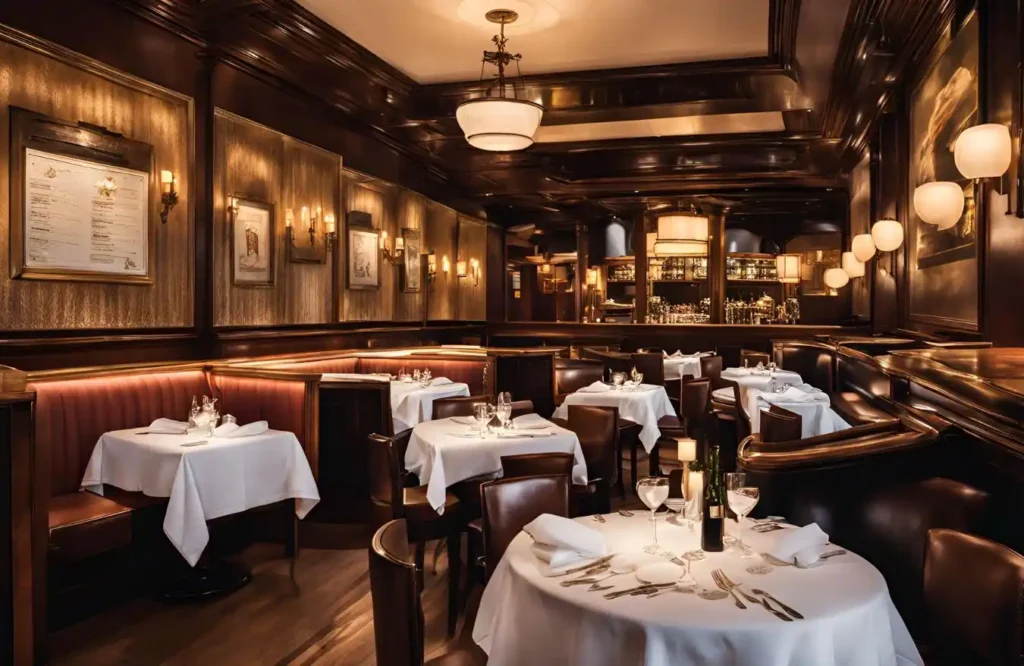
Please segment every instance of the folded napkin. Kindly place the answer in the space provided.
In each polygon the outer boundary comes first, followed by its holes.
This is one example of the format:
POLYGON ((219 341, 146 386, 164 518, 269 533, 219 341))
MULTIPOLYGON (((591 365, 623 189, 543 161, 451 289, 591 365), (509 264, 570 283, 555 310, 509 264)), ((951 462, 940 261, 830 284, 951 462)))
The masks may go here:
POLYGON ((454 383, 449 378, 441 377, 436 378, 432 378, 430 382, 429 386, 437 386, 450 384, 454 383))
POLYGON ((241 426, 236 423, 225 423, 215 428, 213 435, 216 437, 229 438, 238 438, 252 436, 262 434, 270 429, 266 420, 257 421, 241 426))
POLYGON ((538 414, 530 413, 519 416, 512 420, 517 429, 534 430, 544 429, 550 427, 552 423, 538 414))
POLYGON ((828 401, 827 395, 823 393, 818 393, 806 391, 796 387, 791 387, 782 393, 778 394, 770 392, 762 392, 758 397, 769 403, 806 403, 819 401, 826 402, 828 401))
POLYGON ((534 542, 559 549, 572 551, 583 557, 601 557, 608 553, 604 535, 598 531, 573 520, 551 514, 542 514, 522 529, 533 538, 534 542))
POLYGON ((828 543, 828 536, 815 522, 795 530, 784 530, 783 535, 768 552, 772 557, 784 562, 794 563, 802 567, 809 566, 817 562, 828 543))
POLYGON ((323 373, 321 376, 323 380, 348 380, 361 381, 390 382, 390 376, 386 376, 379 374, 342 373, 323 373))
POLYGON ((600 381, 596 381, 588 386, 582 388, 577 391, 581 393, 602 393, 611 390, 610 386, 600 381))
POLYGON ((665 354, 667 358, 683 358, 684 356, 680 350, 677 350, 677 351, 670 355, 665 354))
POLYGON ((542 574, 547 575, 557 575, 561 570, 595 559, 591 556, 585 556, 575 551, 539 543, 534 543, 531 548, 533 553, 547 567, 542 567, 542 574))
POLYGON ((156 434, 186 434, 189 427, 189 423, 165 418, 158 418, 151 423, 147 430, 151 433, 156 434))

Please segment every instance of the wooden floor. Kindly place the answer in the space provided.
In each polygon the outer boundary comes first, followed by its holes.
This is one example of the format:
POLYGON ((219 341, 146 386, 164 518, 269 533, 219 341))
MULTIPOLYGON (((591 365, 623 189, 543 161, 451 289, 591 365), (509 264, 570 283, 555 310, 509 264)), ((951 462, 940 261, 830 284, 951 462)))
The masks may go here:
MULTIPOLYGON (((296 570, 296 586, 289 577, 289 562, 278 545, 258 544, 245 551, 241 559, 253 569, 252 583, 226 598, 199 605, 170 605, 147 599, 140 599, 51 634, 49 662, 55 666, 229 666, 375 666, 374 635, 366 537, 331 533, 332 527, 307 526, 305 536, 315 543, 346 542, 348 548, 303 548, 296 570)), ((427 658, 451 649, 446 640, 446 558, 442 555, 434 575, 428 555, 423 598, 427 630, 427 658)), ((481 590, 477 587, 468 599, 467 619, 461 619, 455 642, 470 640, 471 625, 481 590)), ((628 495, 630 505, 635 505, 635 496, 628 495)))

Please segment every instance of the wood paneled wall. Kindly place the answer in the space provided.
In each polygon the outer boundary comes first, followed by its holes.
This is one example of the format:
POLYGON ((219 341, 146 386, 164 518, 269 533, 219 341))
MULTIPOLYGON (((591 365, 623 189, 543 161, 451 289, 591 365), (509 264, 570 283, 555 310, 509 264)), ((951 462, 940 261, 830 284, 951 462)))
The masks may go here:
POLYGON ((303 206, 322 207, 324 213, 340 218, 337 200, 341 169, 340 157, 218 109, 215 116, 214 143, 214 206, 215 326, 223 327, 325 324, 333 321, 333 256, 328 256, 325 264, 289 262, 286 235, 286 210, 293 210, 296 235, 301 239, 303 234, 299 212, 303 206), (276 245, 273 259, 275 281, 271 287, 243 287, 232 284, 231 217, 225 212, 228 198, 235 195, 274 203, 273 223, 276 245))
MULTIPOLYGON (((843 250, 848 250, 854 236, 869 233, 872 224, 871 215, 871 189, 870 156, 866 155, 852 171, 850 181, 849 241, 843 250)), ((851 279, 850 286, 852 297, 852 314, 866 320, 871 319, 871 285, 872 271, 866 268, 865 276, 861 278, 851 279)))
MULTIPOLYGON (((403 228, 419 231, 420 235, 420 253, 425 254, 427 250, 425 244, 425 236, 428 200, 420 194, 402 189, 398 198, 398 214, 395 232, 395 238, 401 237, 403 228)), ((422 321, 424 317, 425 290, 429 288, 421 274, 420 290, 414 292, 404 291, 401 278, 396 286, 395 309, 393 320, 411 322, 422 321)), ((396 269, 400 277, 402 273, 396 269)))
POLYGON ((192 157, 193 104, 191 99, 96 64, 78 55, 0 27, 0 128, 0 223, 0 330, 21 331, 104 329, 181 328, 193 326, 193 270, 192 157), (151 193, 150 232, 153 249, 153 285, 134 285, 10 279, 9 247, 12 212, 9 208, 9 107, 15 105, 73 122, 84 121, 153 145, 154 171, 151 193), (157 173, 162 169, 174 171, 178 179, 179 203, 165 224, 160 224, 157 173))
MULTIPOLYGON (((458 245, 458 259, 467 261, 467 278, 457 278, 458 286, 458 307, 456 319, 466 321, 481 321, 486 319, 487 311, 487 227, 485 223, 463 216, 459 216, 458 245), (470 263, 474 259, 480 263, 476 276, 470 263)), ((453 262, 453 272, 456 267, 453 262)))
POLYGON ((458 287, 459 280, 456 276, 456 237, 458 225, 458 216, 453 210, 432 202, 427 211, 427 227, 424 243, 424 251, 435 253, 437 264, 437 273, 432 283, 427 285, 428 319, 440 321, 457 319, 456 310, 458 287), (448 257, 451 268, 446 274, 443 270, 443 257, 448 257))
MULTIPOLYGON (((347 221, 342 227, 342 237, 340 241, 342 266, 339 275, 339 309, 342 321, 388 321, 393 318, 395 310, 394 292, 397 286, 397 267, 393 267, 381 257, 379 270, 380 286, 375 290, 350 290, 345 288, 345 250, 347 243, 347 221)), ((343 208, 346 215, 354 210, 371 214, 373 228, 385 231, 393 239, 397 223, 400 189, 393 185, 372 179, 361 183, 347 175, 343 180, 343 208)))

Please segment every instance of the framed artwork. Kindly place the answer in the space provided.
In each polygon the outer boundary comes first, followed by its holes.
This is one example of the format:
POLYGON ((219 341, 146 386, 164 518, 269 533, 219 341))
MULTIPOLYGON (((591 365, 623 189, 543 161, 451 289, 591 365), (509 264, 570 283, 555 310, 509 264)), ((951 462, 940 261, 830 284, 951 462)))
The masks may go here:
POLYGON ((910 105, 910 201, 917 186, 937 180, 956 182, 964 189, 965 207, 960 220, 953 227, 944 230, 920 221, 913 209, 909 207, 910 230, 916 255, 916 268, 923 269, 960 261, 976 256, 977 227, 975 185, 960 174, 954 163, 954 143, 960 132, 978 122, 978 16, 974 13, 951 40, 912 94, 910 105))
POLYGON ((404 292, 419 292, 421 287, 421 235, 419 229, 403 228, 401 232, 404 244, 403 265, 402 277, 403 281, 402 287, 404 292))
POLYGON ((275 230, 274 219, 274 204, 249 198, 242 195, 235 195, 230 198, 235 204, 227 208, 231 213, 231 238, 232 278, 234 285, 245 287, 265 287, 274 285, 275 230))
POLYGON ((10 192, 11 196, 10 243, 12 278, 23 279, 152 284, 152 253, 150 227, 151 193, 155 192, 152 146, 94 126, 68 122, 24 109, 11 106, 10 192))
POLYGON ((379 288, 380 250, 379 244, 380 232, 371 226, 372 220, 371 216, 365 212, 353 211, 348 214, 347 221, 346 265, 347 289, 374 290, 379 288))

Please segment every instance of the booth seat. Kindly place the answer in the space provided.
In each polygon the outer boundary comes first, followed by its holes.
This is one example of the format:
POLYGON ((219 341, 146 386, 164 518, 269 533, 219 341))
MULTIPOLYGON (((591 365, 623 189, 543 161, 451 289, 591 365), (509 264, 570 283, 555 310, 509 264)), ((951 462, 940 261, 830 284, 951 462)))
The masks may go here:
POLYGON ((564 401, 566 396, 596 381, 600 381, 604 378, 603 362, 599 360, 572 359, 558 358, 555 362, 555 405, 561 405, 564 401))
POLYGON ((208 395, 218 398, 218 411, 235 415, 242 422, 266 419, 272 428, 295 432, 311 460, 314 470, 317 444, 314 422, 316 392, 302 376, 275 377, 265 372, 258 376, 248 370, 225 369, 223 375, 199 364, 54 371, 29 373, 29 388, 37 393, 34 411, 35 444, 41 478, 37 479, 47 500, 50 559, 58 563, 72 562, 125 546, 132 542, 132 511, 165 501, 111 488, 103 497, 80 490, 80 484, 93 449, 103 432, 142 427, 161 417, 186 420, 193 398, 208 395))
POLYGON ((418 354, 399 356, 387 354, 376 356, 363 353, 357 356, 344 356, 292 361, 283 358, 280 362, 272 362, 262 366, 284 371, 311 373, 358 373, 362 374, 385 373, 396 375, 403 368, 410 373, 417 369, 429 369, 434 377, 445 377, 455 382, 467 383, 472 395, 490 395, 494 394, 494 359, 486 356, 464 357, 418 354))

